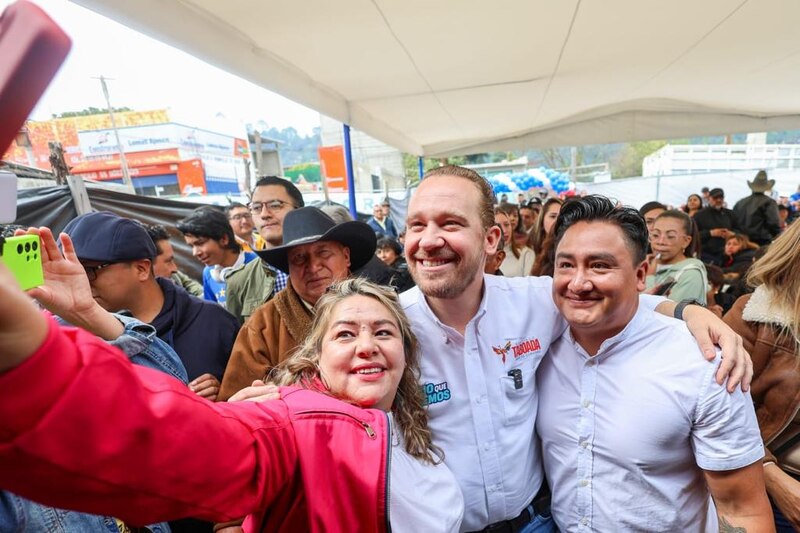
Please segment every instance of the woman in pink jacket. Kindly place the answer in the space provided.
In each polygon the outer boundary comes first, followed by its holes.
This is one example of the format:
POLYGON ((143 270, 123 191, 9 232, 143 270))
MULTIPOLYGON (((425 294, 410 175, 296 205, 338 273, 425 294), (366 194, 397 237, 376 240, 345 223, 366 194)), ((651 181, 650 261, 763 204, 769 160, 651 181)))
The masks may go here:
MULTIPOLYGON (((394 293, 360 279, 347 280, 334 287, 318 302, 313 331, 295 358, 279 370, 278 381, 295 385, 281 388, 281 399, 267 402, 212 403, 198 397, 175 379, 134 365, 106 344, 80 329, 61 328, 46 318, 20 290, 4 265, 0 264, 0 444, 0 488, 52 506, 117 516, 128 524, 144 524, 187 516, 221 522, 246 516, 244 531, 458 531, 464 504, 457 482, 443 463, 428 431, 424 400, 418 384, 417 344, 394 293)), ((59 253, 54 241, 43 245, 44 260, 59 253)), ((66 238, 65 254, 70 261, 71 246, 66 238)))

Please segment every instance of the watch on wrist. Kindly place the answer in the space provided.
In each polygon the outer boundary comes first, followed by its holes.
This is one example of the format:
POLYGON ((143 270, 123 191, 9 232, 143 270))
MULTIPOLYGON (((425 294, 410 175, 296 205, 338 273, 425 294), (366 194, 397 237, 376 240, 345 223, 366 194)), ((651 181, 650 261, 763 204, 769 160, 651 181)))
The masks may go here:
POLYGON ((684 320, 683 315, 685 308, 689 305, 699 305, 697 306, 705 307, 699 300, 695 299, 684 299, 679 302, 676 306, 673 314, 674 318, 680 320, 684 320))

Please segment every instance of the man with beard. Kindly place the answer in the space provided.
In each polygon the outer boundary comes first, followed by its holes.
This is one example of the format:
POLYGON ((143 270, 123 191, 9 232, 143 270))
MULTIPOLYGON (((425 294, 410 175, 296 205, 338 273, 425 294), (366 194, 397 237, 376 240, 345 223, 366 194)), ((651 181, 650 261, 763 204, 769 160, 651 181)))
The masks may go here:
MULTIPOLYGON (((489 530, 523 532, 554 530, 534 426, 538 403, 535 372, 551 342, 562 334, 568 326, 553 303, 551 278, 507 278, 483 275, 486 256, 495 251, 501 231, 494 225, 493 192, 487 181, 470 169, 447 165, 428 172, 409 203, 406 242, 407 263, 417 286, 400 296, 421 346, 421 380, 429 405, 429 422, 436 444, 444 450, 446 462, 459 481, 465 500, 466 511, 462 528, 468 531, 489 530)), ((713 338, 731 355, 717 374, 720 381, 736 362, 729 387, 744 374, 749 361, 741 350, 741 339, 711 313, 698 306, 689 306, 685 312, 707 358, 714 358, 713 338)), ((676 305, 658 298, 642 296, 643 305, 671 315, 676 305)))
MULTIPOLYGON (((446 463, 460 483, 466 508, 462 529, 468 531, 550 532, 556 530, 549 509, 549 494, 544 478, 540 446, 533 431, 539 402, 534 374, 550 344, 568 328, 552 299, 552 279, 544 277, 507 278, 482 274, 487 256, 496 250, 501 231, 494 223, 494 194, 488 182, 473 170, 449 165, 428 171, 409 202, 405 253, 416 286, 400 297, 420 346, 421 381, 428 403, 429 425, 436 445, 443 449, 446 463)), ((746 389, 752 376, 751 362, 741 347, 741 338, 705 308, 690 304, 685 311, 688 325, 708 360, 716 356, 714 341, 719 343, 726 356, 715 377, 720 383, 728 376, 729 391, 741 381, 746 389)), ((658 297, 641 296, 641 305, 672 317, 677 305, 658 297)), ((253 387, 237 395, 237 400, 259 401, 276 393, 273 386, 253 387)))

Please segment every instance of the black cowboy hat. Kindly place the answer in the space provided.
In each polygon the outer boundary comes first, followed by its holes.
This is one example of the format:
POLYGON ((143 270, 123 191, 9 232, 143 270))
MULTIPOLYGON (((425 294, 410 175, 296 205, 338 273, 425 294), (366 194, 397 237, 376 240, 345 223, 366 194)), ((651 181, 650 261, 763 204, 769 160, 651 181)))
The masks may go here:
POLYGON ((374 231, 368 224, 358 221, 349 221, 337 224, 321 210, 315 207, 303 207, 288 212, 283 221, 283 245, 266 250, 256 250, 256 254, 271 265, 285 272, 289 273, 288 250, 294 247, 324 241, 334 241, 348 247, 350 251, 350 270, 355 271, 362 267, 373 257, 376 247, 376 236, 374 231))

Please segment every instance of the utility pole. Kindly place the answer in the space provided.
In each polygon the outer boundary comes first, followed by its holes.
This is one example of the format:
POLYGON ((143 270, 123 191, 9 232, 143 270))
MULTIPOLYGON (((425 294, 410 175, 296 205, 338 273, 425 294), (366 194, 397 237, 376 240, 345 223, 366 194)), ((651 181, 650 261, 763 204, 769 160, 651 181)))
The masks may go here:
POLYGON ((98 78, 94 78, 100 80, 103 92, 106 102, 119 153, 123 184, 129 188, 132 194, 136 194, 130 175, 125 154, 119 135, 112 106, 110 102, 109 94, 105 78, 102 75, 98 78))

